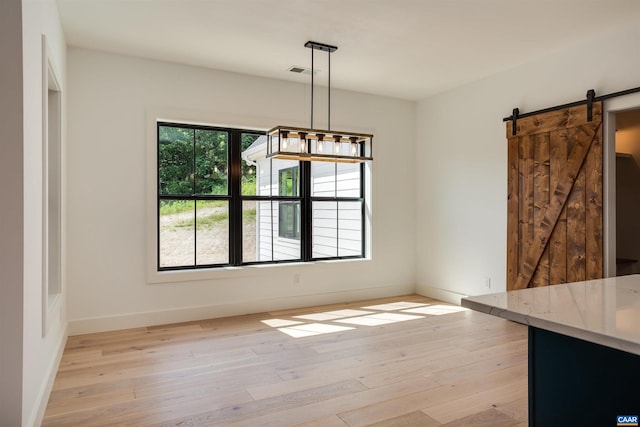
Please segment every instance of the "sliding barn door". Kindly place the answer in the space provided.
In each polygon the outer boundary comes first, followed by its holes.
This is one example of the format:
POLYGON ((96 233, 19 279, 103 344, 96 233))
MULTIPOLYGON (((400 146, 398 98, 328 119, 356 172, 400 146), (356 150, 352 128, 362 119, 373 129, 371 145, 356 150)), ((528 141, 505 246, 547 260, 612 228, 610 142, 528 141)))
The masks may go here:
POLYGON ((592 115, 588 117, 587 106, 584 105, 517 119, 514 135, 513 122, 507 122, 508 160, 507 290, 512 290, 599 278, 603 276, 603 217, 602 102, 593 103, 592 115))

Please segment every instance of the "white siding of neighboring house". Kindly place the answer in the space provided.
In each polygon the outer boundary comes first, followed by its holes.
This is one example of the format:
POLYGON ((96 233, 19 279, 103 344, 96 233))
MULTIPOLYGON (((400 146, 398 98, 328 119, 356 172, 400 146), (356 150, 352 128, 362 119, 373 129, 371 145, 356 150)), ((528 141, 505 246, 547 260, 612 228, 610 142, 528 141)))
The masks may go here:
MULTIPOLYGON (((318 258, 357 255, 361 254, 362 246, 361 202, 334 202, 314 202, 312 206, 313 224, 313 257, 318 258)), ((273 202, 273 206, 268 202, 259 202, 256 207, 256 245, 257 261, 300 259, 300 240, 279 237, 279 219, 278 202, 273 202)), ((315 162, 312 169, 312 194, 316 197, 360 197, 359 165, 315 162)), ((296 161, 273 161, 274 166, 270 173, 269 159, 257 159, 257 179, 258 195, 278 195, 279 187, 279 171, 297 165, 296 161)))
MULTIPOLYGON (((262 202, 257 204, 256 209, 256 219, 257 223, 256 232, 256 245, 257 261, 300 259, 300 240, 284 238, 279 237, 279 229, 278 202, 262 202)), ((278 160, 273 162, 274 167, 269 176, 270 165, 268 159, 263 158, 257 161, 257 187, 259 195, 278 195, 279 187, 279 170, 297 166, 298 163, 294 161, 286 161, 278 160)))
MULTIPOLYGON (((312 206, 313 224, 313 238, 313 258, 358 255, 362 252, 361 206, 360 202, 314 202, 312 206)), ((360 197, 359 164, 329 163, 317 162, 312 167, 312 196, 317 197, 360 197)))

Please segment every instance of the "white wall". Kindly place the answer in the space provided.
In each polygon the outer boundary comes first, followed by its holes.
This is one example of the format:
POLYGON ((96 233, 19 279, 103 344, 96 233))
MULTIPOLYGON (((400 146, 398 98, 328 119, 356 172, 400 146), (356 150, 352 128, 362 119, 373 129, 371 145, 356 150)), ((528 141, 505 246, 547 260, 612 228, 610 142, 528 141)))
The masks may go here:
POLYGON ((416 243, 418 292, 454 301, 462 294, 469 295, 503 291, 506 287, 506 224, 507 154, 505 126, 501 119, 510 115, 513 108, 518 107, 522 113, 583 99, 588 89, 594 88, 599 95, 639 86, 640 55, 637 47, 640 40, 640 28, 626 28, 594 40, 589 40, 572 48, 419 102, 417 109, 417 239, 416 243), (491 289, 486 287, 486 277, 491 279, 491 289))
POLYGON ((292 83, 71 48, 68 52, 69 109, 68 134, 68 272, 70 333, 76 333, 208 317, 231 315, 287 307, 409 293, 414 290, 414 261, 413 242, 415 207, 414 165, 411 161, 415 128, 414 103, 343 91, 332 92, 332 122, 334 128, 373 133, 375 137, 372 207, 372 261, 362 261, 262 267, 230 271, 214 279, 171 283, 148 284, 146 273, 147 245, 146 174, 147 114, 151 111, 168 111, 163 118, 180 117, 217 124, 266 128, 281 124, 308 126, 308 85, 292 83), (300 274, 300 284, 294 285, 293 274, 300 274))
MULTIPOLYGON (((47 297, 43 292, 43 265, 42 261, 43 247, 43 138, 43 119, 42 34, 46 35, 50 59, 60 82, 63 99, 66 93, 66 47, 55 0, 23 0, 24 135, 24 343, 23 404, 23 425, 38 425, 43 414, 66 338, 66 319, 63 298, 56 307, 49 324, 47 334, 43 337, 42 299, 47 297)), ((64 269, 63 265, 63 296, 66 291, 64 287, 64 269)))
POLYGON ((3 205, 0 214, 0 425, 21 426, 22 414, 23 330, 23 210, 23 126, 22 107, 23 103, 22 90, 23 71, 22 64, 22 37, 21 0, 8 0, 0 2, 0 56, 3 62, 0 82, 0 127, 3 131, 2 155, 0 157, 0 199, 3 205))
POLYGON ((49 39, 51 56, 64 92, 65 56, 66 48, 54 0, 36 1, 2 1, 0 9, 0 43, 3 61, 1 80, 0 117, 3 133, 3 151, 0 162, 0 196, 2 203, 0 226, 0 311, 1 315, 0 330, 0 425, 15 426, 39 425, 46 405, 66 337, 66 320, 62 301, 57 307, 56 315, 49 323, 48 333, 43 339, 43 324, 42 301, 47 295, 43 294, 42 277, 43 239, 42 232, 43 210, 42 160, 43 152, 42 132, 43 128, 42 61, 41 37, 45 33, 49 39))

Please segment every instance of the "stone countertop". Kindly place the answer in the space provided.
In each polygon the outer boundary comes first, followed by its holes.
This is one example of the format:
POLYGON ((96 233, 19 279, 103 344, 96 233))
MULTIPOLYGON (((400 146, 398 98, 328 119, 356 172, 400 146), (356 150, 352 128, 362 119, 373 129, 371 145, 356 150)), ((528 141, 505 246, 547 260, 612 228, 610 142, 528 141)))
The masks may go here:
POLYGON ((618 277, 557 285, 463 298, 462 306, 519 323, 554 332, 635 354, 640 356, 640 275, 618 277))

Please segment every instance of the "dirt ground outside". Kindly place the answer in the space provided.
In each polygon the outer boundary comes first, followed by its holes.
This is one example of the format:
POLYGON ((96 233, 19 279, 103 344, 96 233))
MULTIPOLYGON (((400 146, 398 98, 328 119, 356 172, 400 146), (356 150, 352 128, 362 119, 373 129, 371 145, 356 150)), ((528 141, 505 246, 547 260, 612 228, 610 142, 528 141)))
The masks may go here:
MULTIPOLYGON (((160 267, 194 265, 194 255, 196 265, 219 264, 229 263, 229 224, 227 206, 222 207, 198 207, 197 212, 197 230, 194 234, 193 211, 170 214, 160 216, 160 267), (194 239, 198 239, 195 243, 195 252, 194 249, 194 239)), ((255 201, 252 208, 249 204, 244 204, 245 214, 243 218, 243 260, 255 260, 256 254, 256 234, 255 201)))

